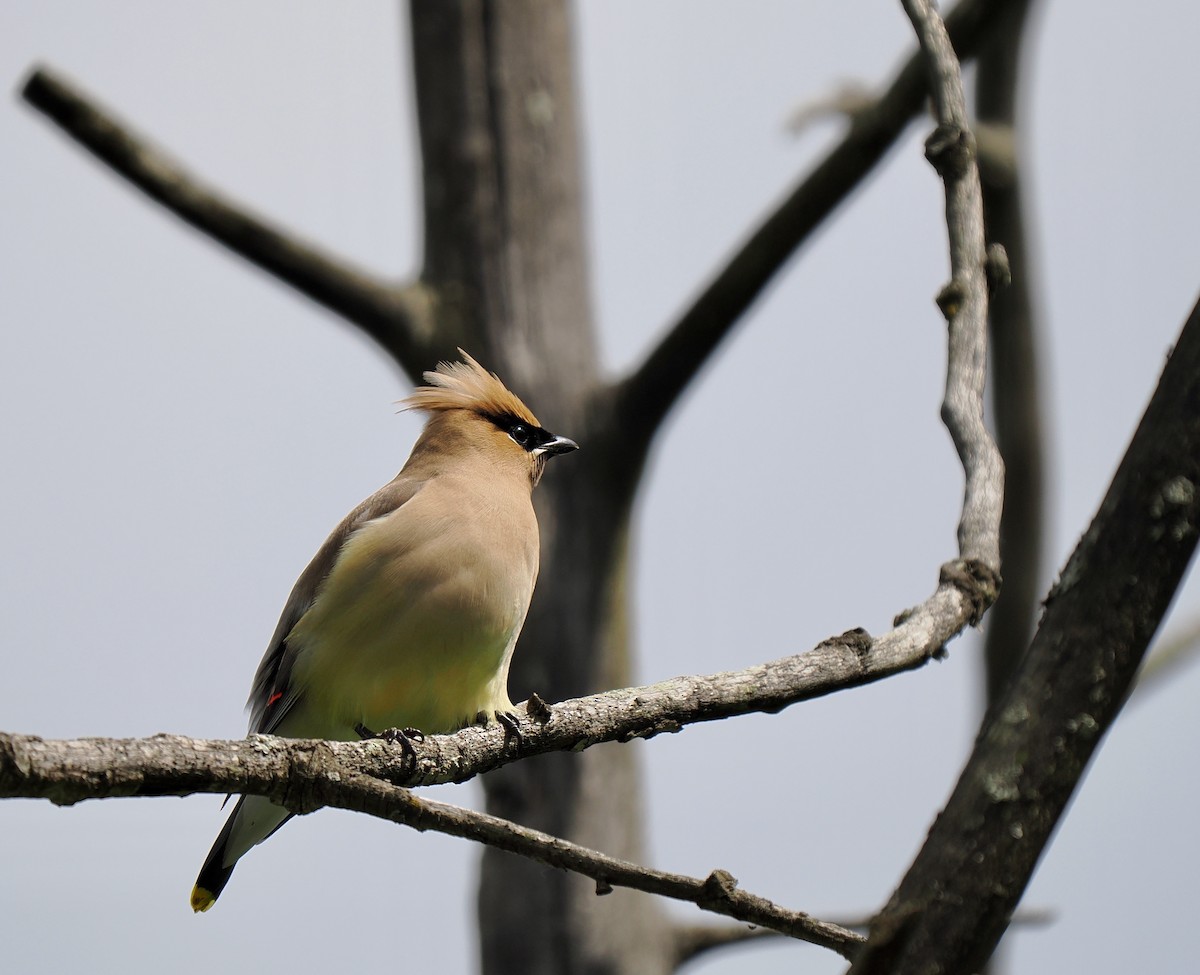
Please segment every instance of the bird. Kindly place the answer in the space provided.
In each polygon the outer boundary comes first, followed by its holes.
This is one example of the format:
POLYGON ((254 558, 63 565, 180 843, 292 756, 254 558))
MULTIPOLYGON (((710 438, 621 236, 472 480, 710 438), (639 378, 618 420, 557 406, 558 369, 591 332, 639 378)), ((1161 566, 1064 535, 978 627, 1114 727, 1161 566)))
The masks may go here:
MULTIPOLYGON (((248 704, 250 733, 349 741, 374 735, 453 732, 483 717, 511 712, 507 681, 513 650, 527 614, 539 569, 539 530, 530 497, 550 457, 576 450, 576 442, 547 431, 520 398, 460 348, 461 362, 441 362, 400 406, 427 414, 425 426, 398 476, 356 507, 336 527, 295 583, 253 681, 248 704)), ((262 797, 240 796, 199 872, 190 900, 194 912, 208 911, 225 888, 239 859, 290 819, 289 810, 262 797)))

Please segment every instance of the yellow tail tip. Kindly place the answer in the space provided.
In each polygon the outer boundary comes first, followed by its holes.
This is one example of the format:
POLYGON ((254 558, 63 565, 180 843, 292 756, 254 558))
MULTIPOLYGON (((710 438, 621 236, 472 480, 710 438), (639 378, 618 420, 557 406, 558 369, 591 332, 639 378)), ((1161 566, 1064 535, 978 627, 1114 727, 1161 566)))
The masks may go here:
POLYGON ((206 889, 196 885, 191 892, 190 903, 193 911, 198 913, 207 911, 213 905, 217 899, 215 895, 206 889))

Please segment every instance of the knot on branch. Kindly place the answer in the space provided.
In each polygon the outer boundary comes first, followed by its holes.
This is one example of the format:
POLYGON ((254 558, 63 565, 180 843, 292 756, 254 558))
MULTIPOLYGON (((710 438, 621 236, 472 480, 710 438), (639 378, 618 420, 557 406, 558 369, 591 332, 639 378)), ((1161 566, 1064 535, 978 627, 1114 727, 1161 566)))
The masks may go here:
MULTIPOLYGON (((21 748, 13 736, 5 734, 0 736, 0 781, 6 789, 0 794, 8 795, 7 787, 15 787, 28 779, 32 768, 32 764, 25 750, 21 748)), ((34 737, 34 741, 41 740, 34 737)))
POLYGON ((944 316, 947 322, 951 321, 961 308, 968 295, 968 286, 961 280, 955 277, 940 290, 935 299, 938 307, 944 316))
POLYGON ((539 723, 544 724, 548 723, 552 716, 552 711, 550 706, 536 692, 531 694, 526 704, 526 709, 529 716, 539 723))
POLYGON ((859 627, 843 632, 842 634, 825 639, 818 644, 816 649, 831 648, 843 648, 851 650, 857 655, 861 657, 868 655, 874 646, 874 641, 869 632, 859 627))
POLYGON ((704 881, 702 891, 697 901, 698 906, 708 909, 713 905, 727 905, 733 901, 738 885, 737 879, 727 871, 721 869, 717 869, 712 871, 704 881))
POLYGON ((825 642, 839 645, 851 650, 859 657, 864 657, 870 653, 874 645, 874 640, 868 631, 860 627, 846 631, 837 637, 825 642))
MULTIPOLYGON (((868 659, 875 645, 875 640, 866 629, 859 627, 843 632, 842 634, 825 639, 815 649, 819 651, 825 649, 837 651, 848 650, 854 654, 858 665, 861 671, 865 672, 868 665, 868 659)), ((782 704, 778 707, 773 709, 766 709, 770 713, 777 713, 787 705, 782 704)))
POLYGON ((330 804, 327 799, 327 785, 339 781, 340 777, 334 752, 326 741, 314 741, 297 745, 290 743, 284 745, 288 750, 288 758, 286 778, 282 784, 282 794, 278 797, 281 804, 291 812, 298 815, 308 814, 330 804))
POLYGON ((999 593, 1002 580, 998 571, 980 560, 974 559, 961 559, 942 564, 939 575, 939 585, 952 585, 967 599, 971 606, 970 625, 977 626, 988 609, 995 601, 999 593))
POLYGON ((975 156, 976 149, 974 138, 969 130, 960 126, 948 123, 940 123, 926 140, 925 147, 925 156, 944 181, 948 182, 962 178, 966 173, 975 156))

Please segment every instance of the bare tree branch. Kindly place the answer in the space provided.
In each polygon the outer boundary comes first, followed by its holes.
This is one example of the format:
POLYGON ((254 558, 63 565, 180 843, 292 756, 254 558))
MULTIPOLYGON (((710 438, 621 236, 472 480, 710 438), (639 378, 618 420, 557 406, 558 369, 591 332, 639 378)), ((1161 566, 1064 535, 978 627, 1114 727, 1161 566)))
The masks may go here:
MULTIPOLYGON (((856 113, 848 133, 815 169, 803 179, 782 204, 760 224, 663 337, 638 368, 615 388, 616 406, 626 438, 641 431, 646 449, 662 420, 704 364, 794 252, 872 170, 922 107, 928 92, 926 68, 919 52, 911 56, 878 101, 856 113)), ((962 0, 946 19, 954 42, 964 58, 972 56, 998 13, 1013 0, 962 0)))
POLYGON ((995 566, 999 566, 999 530, 1003 483, 1003 465, 984 423, 983 404, 986 370, 988 288, 985 269, 986 254, 981 190, 973 136, 969 129, 958 62, 944 25, 927 3, 904 0, 904 7, 918 29, 919 41, 932 73, 931 85, 938 126, 926 143, 926 154, 945 183, 946 213, 952 278, 937 298, 949 324, 949 364, 942 414, 962 460, 967 481, 959 533, 960 550, 964 557, 975 557, 995 566))
POLYGON ((45 67, 35 69, 22 89, 23 98, 119 175, 197 229, 315 301, 341 315, 380 344, 413 378, 429 365, 433 322, 432 302, 421 285, 396 285, 380 281, 334 256, 249 213, 248 209, 203 183, 62 76, 45 67))
POLYGON ((386 776, 398 757, 383 742, 341 743, 256 736, 242 742, 206 742, 171 736, 119 741, 101 739, 49 742, 26 736, 0 735, 0 795, 33 794, 19 783, 32 784, 55 803, 71 803, 93 795, 173 795, 230 788, 268 797, 300 815, 329 806, 363 813, 421 830, 429 829, 464 838, 595 879, 599 894, 620 886, 694 903, 702 908, 831 949, 847 957, 864 937, 738 889, 736 880, 725 871, 715 870, 705 880, 643 867, 496 817, 419 797, 373 773, 356 769, 376 765, 386 776))
POLYGON ((260 736, 238 741, 212 741, 162 735, 144 739, 84 739, 51 742, 34 736, 0 734, 0 797, 46 798, 60 804, 118 796, 184 795, 199 792, 266 794, 308 762, 319 747, 334 757, 348 773, 369 775, 397 785, 425 785, 462 781, 520 758, 555 751, 578 751, 600 742, 632 740, 681 730, 685 725, 755 712, 777 712, 789 704, 872 682, 924 664, 988 606, 995 595, 987 572, 964 562, 944 566, 938 590, 920 607, 909 612, 895 629, 874 640, 860 629, 826 641, 809 652, 751 668, 704 677, 681 677, 648 686, 616 690, 560 703, 551 708, 536 699, 517 708, 522 723, 519 744, 502 726, 470 727, 450 736, 431 736, 414 744, 415 760, 397 767, 395 752, 382 742, 321 742, 260 736))
POLYGON ((555 867, 581 874, 596 881, 598 895, 609 893, 615 885, 693 903, 702 909, 775 930, 784 935, 836 951, 847 959, 865 940, 862 935, 816 919, 802 912, 789 910, 738 888, 736 878, 723 870, 715 870, 703 879, 641 867, 497 817, 417 797, 406 790, 364 775, 345 778, 336 771, 330 783, 337 807, 370 814, 419 829, 430 829, 472 840, 555 867))

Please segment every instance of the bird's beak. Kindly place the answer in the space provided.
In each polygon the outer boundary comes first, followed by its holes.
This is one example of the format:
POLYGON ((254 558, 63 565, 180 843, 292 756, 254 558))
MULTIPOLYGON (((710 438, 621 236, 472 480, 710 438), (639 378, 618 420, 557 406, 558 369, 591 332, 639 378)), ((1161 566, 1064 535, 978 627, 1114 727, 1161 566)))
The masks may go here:
POLYGON ((563 454, 578 449, 578 444, 568 438, 560 436, 556 436, 546 443, 541 445, 535 450, 535 454, 541 454, 554 455, 563 454))

